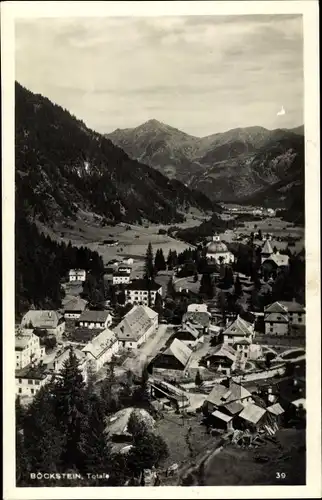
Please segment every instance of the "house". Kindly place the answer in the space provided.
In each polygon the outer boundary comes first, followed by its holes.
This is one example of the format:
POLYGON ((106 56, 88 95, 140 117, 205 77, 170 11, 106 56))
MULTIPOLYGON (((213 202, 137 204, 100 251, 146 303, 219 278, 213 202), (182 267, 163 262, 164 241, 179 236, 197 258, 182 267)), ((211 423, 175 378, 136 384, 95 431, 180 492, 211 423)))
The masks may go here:
POLYGON ((278 403, 276 403, 272 405, 267 407, 267 411, 269 412, 279 425, 282 424, 285 411, 282 406, 278 403))
POLYGON ((126 265, 131 266, 134 264, 134 259, 129 257, 130 258, 123 258, 122 263, 126 265))
POLYGON ((214 370, 222 373, 228 375, 230 375, 235 365, 237 356, 235 351, 230 345, 226 344, 220 344, 215 347, 211 349, 208 353, 203 359, 205 362, 208 369, 214 370))
POLYGON ((178 339, 186 345, 191 348, 195 347, 199 343, 203 343, 204 339, 203 333, 196 329, 192 324, 187 322, 178 328, 174 333, 171 338, 171 340, 178 339))
POLYGON ((289 321, 287 315, 273 312, 268 314, 264 316, 265 333, 271 335, 287 335, 289 331, 289 321))
POLYGON ((182 323, 188 323, 192 325, 201 332, 203 333, 207 333, 210 323, 211 318, 211 314, 209 312, 197 311, 188 311, 183 315, 182 319, 182 323))
POLYGON ((276 268, 287 267, 289 264, 289 256, 284 254, 280 254, 279 251, 274 252, 271 245, 270 240, 266 239, 262 247, 261 252, 261 259, 262 269, 267 269, 270 271, 278 269, 276 268))
POLYGON ((154 304, 157 292, 162 297, 162 286, 152 280, 140 279, 135 279, 126 285, 125 295, 126 293, 126 303, 131 303, 135 305, 141 304, 147 306, 154 304))
POLYGON ((45 366, 34 366, 28 365, 21 369, 15 371, 15 375, 16 395, 22 398, 33 398, 40 388, 50 381, 51 377, 50 373, 47 371, 45 366))
POLYGON ((170 346, 164 348, 154 359, 151 363, 151 367, 158 369, 175 370, 184 371, 192 354, 192 350, 186 345, 178 339, 174 339, 170 346))
POLYGON ((305 307, 297 302, 294 298, 292 301, 277 301, 265 307, 264 312, 264 321, 270 313, 279 313, 285 316, 288 320, 290 325, 305 325, 305 307))
POLYGON ((261 407, 253 403, 248 403, 242 411, 238 416, 235 422, 235 426, 242 429, 248 429, 252 431, 256 431, 266 426, 267 424, 267 412, 266 408, 261 407))
POLYGON ((67 346, 62 348, 52 355, 48 357, 48 361, 44 360, 44 364, 50 374, 59 375, 61 370, 63 369, 67 360, 69 359, 70 351, 72 349, 72 351, 76 357, 79 363, 79 368, 82 374, 84 381, 87 382, 87 358, 85 353, 80 350, 76 348, 67 346))
POLYGON ((157 330, 158 324, 158 313, 157 313, 148 307, 140 305, 141 306, 135 306, 126 314, 121 322, 115 327, 114 332, 119 340, 120 342, 120 347, 134 349, 138 347, 149 338, 150 335, 157 330))
POLYGON ((113 320, 111 315, 108 311, 102 310, 104 311, 94 310, 85 310, 78 319, 77 324, 81 327, 91 328, 104 329, 110 326, 113 320))
POLYGON ((132 268, 129 266, 122 264, 124 265, 120 264, 118 268, 118 272, 122 273, 126 273, 126 274, 130 275, 132 271, 132 268))
POLYGON ((213 413, 217 409, 224 412, 227 405, 231 403, 240 403, 243 407, 252 401, 252 396, 250 392, 245 388, 241 385, 236 383, 230 379, 226 379, 226 380, 220 383, 216 383, 205 401, 204 406, 204 410, 208 415, 213 413))
POLYGON ((31 364, 38 364, 45 354, 45 347, 40 347, 40 338, 31 331, 30 332, 18 330, 18 331, 15 337, 15 365, 16 369, 22 369, 31 364))
POLYGON ((21 321, 21 327, 28 329, 36 329, 46 330, 49 335, 54 335, 58 338, 60 338, 65 330, 65 321, 63 316, 59 312, 52 310, 29 310, 23 317, 21 321))
POLYGON ((105 239, 104 241, 103 239, 103 244, 110 247, 115 246, 117 246, 119 244, 119 240, 109 239, 105 239))
POLYGON ((223 331, 223 343, 233 345, 245 339, 251 344, 254 336, 254 326, 250 323, 243 319, 238 315, 236 319, 223 331))
POLYGON ((187 308, 187 312, 201 312, 208 313, 208 308, 207 304, 189 304, 187 308))
POLYGON ((234 255, 229 251, 227 247, 224 243, 220 241, 220 235, 214 235, 211 242, 207 245, 206 250, 206 256, 208 260, 213 261, 218 264, 228 264, 234 262, 234 255))
POLYGON ((87 301, 79 297, 75 297, 66 303, 64 307, 64 318, 67 319, 78 319, 86 308, 87 301))
POLYGON ((132 435, 128 427, 132 412, 138 420, 144 423, 149 430, 153 430, 155 426, 155 422, 153 418, 146 410, 132 407, 128 407, 120 410, 111 416, 107 418, 105 431, 108 436, 115 442, 132 441, 132 435))
POLYGON ((85 346, 82 350, 86 355, 88 364, 92 369, 95 373, 99 371, 102 366, 106 363, 111 361, 113 355, 117 353, 119 349, 119 341, 115 333, 107 328, 101 332, 90 341, 85 346))
POLYGON ((210 416, 210 420, 213 427, 217 429, 222 429, 226 431, 233 430, 233 418, 235 418, 231 415, 228 415, 218 410, 215 410, 210 416))
POLYGON ((112 277, 112 283, 113 285, 122 284, 126 284, 130 283, 130 274, 127 272, 121 272, 119 269, 116 273, 115 271, 112 277))
POLYGON ((69 282, 84 282, 86 279, 86 271, 83 269, 70 269, 69 272, 69 282))

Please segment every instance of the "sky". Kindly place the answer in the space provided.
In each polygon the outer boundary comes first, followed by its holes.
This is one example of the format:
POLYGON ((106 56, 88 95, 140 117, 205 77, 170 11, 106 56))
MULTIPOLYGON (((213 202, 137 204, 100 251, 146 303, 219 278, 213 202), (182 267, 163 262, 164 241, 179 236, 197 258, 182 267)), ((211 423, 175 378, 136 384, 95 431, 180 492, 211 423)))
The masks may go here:
POLYGON ((166 17, 45 18, 17 20, 15 26, 15 79, 33 92, 42 94, 68 110, 99 133, 108 133, 118 128, 135 127, 150 119, 156 119, 193 135, 204 136, 238 127, 261 126, 268 128, 292 128, 303 124, 303 49, 302 16, 287 15, 238 16, 180 16, 166 17), (279 113, 283 107, 286 113, 279 113))

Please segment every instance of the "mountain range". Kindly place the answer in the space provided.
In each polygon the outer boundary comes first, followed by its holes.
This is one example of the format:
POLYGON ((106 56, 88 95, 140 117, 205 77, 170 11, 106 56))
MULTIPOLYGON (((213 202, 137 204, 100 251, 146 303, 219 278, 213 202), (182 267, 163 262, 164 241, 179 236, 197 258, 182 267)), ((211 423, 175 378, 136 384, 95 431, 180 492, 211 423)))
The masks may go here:
POLYGON ((129 156, 149 165, 172 179, 180 180, 187 186, 192 186, 205 194, 213 201, 251 202, 259 197, 266 203, 287 208, 292 201, 292 186, 295 185, 304 191, 304 126, 291 129, 281 129, 271 130, 258 126, 234 129, 200 138, 189 134, 153 119, 135 128, 117 129, 113 132, 105 135, 116 145, 122 148, 129 156))
POLYGON ((149 166, 129 157, 126 152, 116 146, 108 139, 92 130, 66 110, 40 95, 31 92, 16 82, 15 91, 15 150, 16 172, 15 180, 16 194, 16 210, 22 211, 28 216, 34 219, 38 217, 49 224, 57 219, 68 217, 76 217, 81 210, 86 210, 105 218, 107 221, 140 223, 144 220, 165 223, 182 221, 186 212, 191 208, 199 210, 204 213, 213 212, 214 204, 207 196, 184 185, 178 180, 169 178, 149 166))

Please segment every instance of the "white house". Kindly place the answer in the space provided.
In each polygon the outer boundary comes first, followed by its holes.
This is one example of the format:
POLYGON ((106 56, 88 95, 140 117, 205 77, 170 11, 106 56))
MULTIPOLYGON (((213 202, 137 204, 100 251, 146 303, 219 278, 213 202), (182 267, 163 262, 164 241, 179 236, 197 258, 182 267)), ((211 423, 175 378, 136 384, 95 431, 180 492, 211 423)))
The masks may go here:
POLYGON ((66 303, 64 307, 64 318, 67 319, 78 319, 86 308, 87 301, 79 297, 75 297, 66 303))
POLYGON ((120 342, 120 347, 132 349, 138 347, 147 340, 150 335, 158 329, 158 314, 147 306, 135 306, 126 314, 121 322, 115 327, 114 332, 117 336, 120 342))
POLYGON ((44 357, 45 353, 45 347, 40 346, 40 338, 31 331, 29 332, 19 330, 15 337, 15 365, 16 369, 22 369, 31 363, 38 364, 40 360, 44 357))
POLYGON ((120 273, 125 273, 129 275, 131 274, 132 270, 131 266, 126 265, 122 264, 120 266, 119 264, 118 271, 120 273))
POLYGON ((130 283, 130 274, 127 272, 122 272, 118 271, 114 273, 112 277, 112 283, 113 285, 122 284, 126 284, 130 283))
POLYGON ((122 260, 123 264, 131 266, 134 264, 134 259, 132 258, 125 258, 122 260))
POLYGON ((223 335, 223 343, 233 345, 245 339, 252 343, 254 336, 254 326, 248 322, 243 319, 238 315, 236 319, 224 330, 223 335))
POLYGON ((49 335, 54 335, 58 338, 60 338, 65 330, 65 321, 63 316, 59 312, 52 310, 29 310, 23 317, 21 323, 21 327, 25 329, 35 329, 35 328, 47 331, 49 335))
POLYGON ((126 298, 126 303, 131 303, 135 305, 141 305, 149 306, 149 294, 150 296, 150 305, 154 304, 157 292, 162 297, 162 286, 158 284, 154 281, 148 281, 144 279, 133 279, 126 287, 126 292, 125 290, 126 298))
POLYGON ((47 372, 44 366, 40 366, 34 367, 29 365, 15 372, 15 383, 16 389, 15 391, 16 395, 22 398, 28 398, 32 399, 35 395, 44 385, 50 381, 51 377, 50 373, 47 372))
POLYGON ((294 300, 292 301, 277 301, 265 307, 264 311, 265 333, 275 335, 288 335, 291 326, 305 325, 305 308, 294 300))
POLYGON ((87 360, 94 372, 98 372, 102 366, 106 363, 111 361, 113 355, 117 353, 119 349, 119 341, 115 333, 107 328, 101 332, 89 342, 86 345, 82 350, 86 354, 87 360))
POLYGON ((225 264, 234 263, 234 255, 229 251, 227 247, 224 243, 220 241, 220 235, 214 235, 212 241, 207 245, 206 256, 209 261, 214 261, 218 264, 222 263, 225 264))
POLYGON ((107 311, 85 310, 79 317, 77 322, 80 327, 92 328, 103 329, 108 328, 112 323, 112 318, 111 313, 107 311))
POLYGON ((72 282, 79 281, 84 282, 86 279, 86 271, 83 269, 70 269, 69 272, 69 281, 72 282))

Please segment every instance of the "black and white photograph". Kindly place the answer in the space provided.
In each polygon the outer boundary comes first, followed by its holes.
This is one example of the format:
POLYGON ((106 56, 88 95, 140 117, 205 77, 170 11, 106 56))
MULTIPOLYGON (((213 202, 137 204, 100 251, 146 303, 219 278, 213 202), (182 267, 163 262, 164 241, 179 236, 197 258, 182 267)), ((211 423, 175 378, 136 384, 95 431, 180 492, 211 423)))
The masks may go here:
MULTIPOLYGON (((309 470, 308 427, 314 432, 314 420, 319 418, 320 381, 309 389, 308 373, 319 365, 320 322, 317 309, 319 292, 319 235, 318 203, 319 161, 314 127, 318 104, 311 105, 307 92, 306 15, 318 14, 314 1, 308 0, 300 8, 286 9, 291 2, 229 2, 202 2, 176 2, 159 2, 154 15, 152 2, 128 2, 141 5, 141 10, 116 13, 108 5, 127 2, 100 2, 100 14, 86 2, 57 2, 55 11, 45 2, 28 2, 36 12, 16 9, 13 23, 12 80, 3 87, 13 98, 11 162, 3 165, 12 182, 11 216, 13 249, 11 253, 12 309, 4 337, 12 337, 6 348, 12 407, 10 420, 15 429, 11 448, 16 498, 46 498, 51 489, 110 488, 121 495, 135 487, 147 498, 152 486, 154 498, 169 498, 168 487, 176 487, 176 498, 200 487, 259 487, 263 499, 266 487, 294 488, 312 486, 313 465, 309 470), (144 16, 144 3, 151 8, 144 16)), ((312 70, 319 74, 314 52, 312 70)), ((320 484, 320 470, 314 471, 315 481, 320 484)), ((310 496, 319 498, 319 486, 310 496)), ((312 458, 319 470, 319 457, 312 458)))

